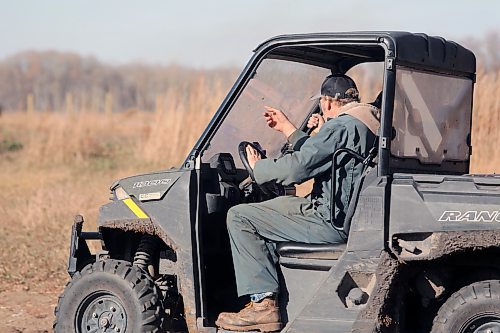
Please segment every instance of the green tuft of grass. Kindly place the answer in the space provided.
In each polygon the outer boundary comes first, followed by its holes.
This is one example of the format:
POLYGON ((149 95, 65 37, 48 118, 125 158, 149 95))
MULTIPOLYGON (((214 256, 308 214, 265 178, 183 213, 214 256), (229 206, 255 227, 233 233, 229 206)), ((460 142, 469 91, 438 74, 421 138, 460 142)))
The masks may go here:
POLYGON ((9 152, 14 152, 23 149, 23 144, 19 141, 12 139, 2 139, 4 140, 0 141, 0 153, 9 152))

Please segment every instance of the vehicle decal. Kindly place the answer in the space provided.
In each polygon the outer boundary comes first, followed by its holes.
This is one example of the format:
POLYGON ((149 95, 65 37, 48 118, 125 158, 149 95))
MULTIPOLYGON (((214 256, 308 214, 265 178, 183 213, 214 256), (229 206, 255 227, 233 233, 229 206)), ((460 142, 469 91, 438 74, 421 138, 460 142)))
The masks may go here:
POLYGON ((147 193, 139 194, 139 200, 142 201, 153 200, 157 200, 161 198, 161 192, 154 192, 152 193, 147 193))
POLYGON ((163 185, 167 185, 173 180, 169 178, 164 178, 166 179, 160 179, 144 181, 136 182, 133 184, 133 188, 138 188, 154 186, 163 185))
POLYGON ((500 211, 468 211, 464 212, 456 211, 444 211, 438 221, 445 222, 500 222, 500 211))
POLYGON ((128 199, 124 199, 123 201, 127 206, 137 217, 142 219, 145 218, 149 218, 147 214, 131 199, 129 197, 128 199))

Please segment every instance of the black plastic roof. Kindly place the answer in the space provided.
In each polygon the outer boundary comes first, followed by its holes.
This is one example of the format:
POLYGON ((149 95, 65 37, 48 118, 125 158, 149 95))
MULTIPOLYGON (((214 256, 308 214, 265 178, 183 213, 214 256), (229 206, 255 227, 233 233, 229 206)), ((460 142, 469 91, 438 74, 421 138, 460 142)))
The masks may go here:
POLYGON ((288 58, 292 59, 303 58, 305 62, 325 67, 329 64, 346 62, 340 66, 346 69, 365 61, 381 61, 385 55, 372 47, 378 44, 385 44, 391 56, 395 57, 395 62, 401 64, 419 68, 427 68, 445 72, 458 73, 473 75, 476 71, 476 60, 473 52, 458 44, 440 37, 430 36, 421 33, 417 34, 406 32, 394 31, 390 32, 352 32, 297 34, 276 36, 260 44, 255 51, 259 52, 278 46, 284 46, 271 52, 277 58, 288 58), (335 44, 342 45, 340 49, 335 44), (354 47, 348 44, 356 44, 354 47))

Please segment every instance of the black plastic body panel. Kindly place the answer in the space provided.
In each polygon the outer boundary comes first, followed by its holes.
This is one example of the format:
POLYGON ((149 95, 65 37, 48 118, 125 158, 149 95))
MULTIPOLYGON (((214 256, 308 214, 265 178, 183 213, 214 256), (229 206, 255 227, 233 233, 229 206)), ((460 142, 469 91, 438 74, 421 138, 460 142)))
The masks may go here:
POLYGON ((500 176, 472 176, 468 175, 460 176, 405 174, 395 174, 393 180, 391 188, 392 196, 391 195, 390 231, 391 237, 396 234, 413 233, 460 231, 487 230, 500 229, 500 217, 496 219, 497 213, 500 209, 500 176))
POLYGON ((86 264, 92 261, 94 257, 91 253, 88 246, 86 240, 98 240, 102 238, 100 232, 82 232, 83 225, 84 221, 82 215, 76 215, 72 228, 71 235, 70 248, 70 252, 68 260, 68 266, 67 270, 69 275, 73 276, 74 273, 80 269, 86 264))

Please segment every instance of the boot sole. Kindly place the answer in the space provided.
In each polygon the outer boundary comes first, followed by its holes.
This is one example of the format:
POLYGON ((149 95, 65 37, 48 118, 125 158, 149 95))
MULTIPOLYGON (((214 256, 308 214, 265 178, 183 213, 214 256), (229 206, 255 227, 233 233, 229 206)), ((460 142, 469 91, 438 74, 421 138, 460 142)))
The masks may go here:
POLYGON ((261 332, 273 332, 280 331, 282 327, 282 323, 269 323, 265 324, 260 324, 244 326, 235 326, 227 324, 222 325, 218 326, 223 329, 231 331, 253 331, 257 330, 261 332))

